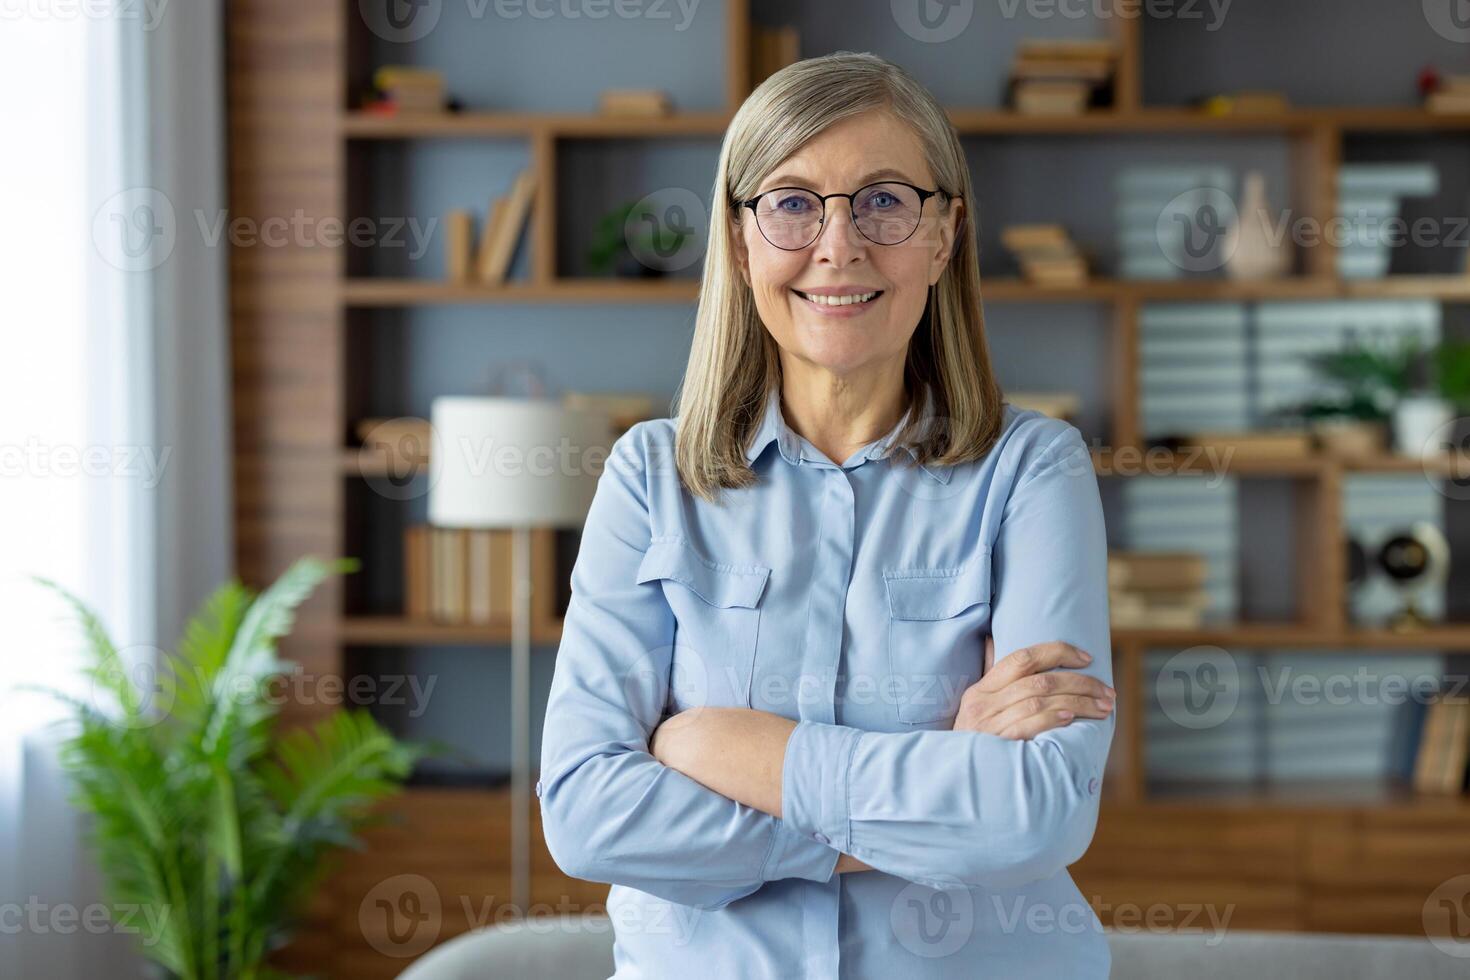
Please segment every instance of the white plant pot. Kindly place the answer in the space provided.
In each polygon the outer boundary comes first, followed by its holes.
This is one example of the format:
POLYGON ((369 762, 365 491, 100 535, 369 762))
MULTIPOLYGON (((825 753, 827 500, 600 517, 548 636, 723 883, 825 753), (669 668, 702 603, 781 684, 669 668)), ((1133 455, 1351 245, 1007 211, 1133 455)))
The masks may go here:
POLYGON ((1454 418, 1454 407, 1444 399, 1431 396, 1406 396, 1394 408, 1392 420, 1395 445, 1399 452, 1413 456, 1433 456, 1445 452, 1449 433, 1449 426, 1454 418))

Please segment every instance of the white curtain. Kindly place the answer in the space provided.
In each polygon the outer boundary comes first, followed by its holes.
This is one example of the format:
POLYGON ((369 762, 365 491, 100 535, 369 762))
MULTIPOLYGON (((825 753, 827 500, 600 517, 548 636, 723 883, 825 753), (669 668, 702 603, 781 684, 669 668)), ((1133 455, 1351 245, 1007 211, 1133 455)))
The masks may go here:
POLYGON ((31 581, 32 574, 54 579, 96 607, 130 660, 140 663, 173 644, 187 611, 231 570, 225 253, 199 234, 224 212, 222 22, 219 2, 153 3, 19 4, 0 14, 0 113, 7 136, 0 154, 0 615, 9 641, 0 653, 0 976, 59 978, 143 976, 129 935, 88 926, 89 907, 102 901, 100 878, 81 840, 86 824, 66 803, 67 787, 55 759, 60 709, 45 698, 13 690, 16 684, 37 683, 83 695, 79 634, 58 599, 31 581))

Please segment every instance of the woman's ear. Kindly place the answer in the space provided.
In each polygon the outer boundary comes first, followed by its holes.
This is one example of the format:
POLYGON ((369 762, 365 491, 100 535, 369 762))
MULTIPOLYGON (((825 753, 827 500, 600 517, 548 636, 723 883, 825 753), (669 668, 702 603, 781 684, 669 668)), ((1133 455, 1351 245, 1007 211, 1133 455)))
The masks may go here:
POLYGON ((744 225, 738 213, 729 226, 732 245, 737 265, 743 280, 748 287, 750 286, 750 276, 748 264, 748 251, 744 236, 744 225))
POLYGON ((950 201, 950 205, 945 214, 938 223, 939 241, 934 254, 929 281, 930 285, 937 283, 953 253, 964 202, 962 198, 955 198, 950 201))

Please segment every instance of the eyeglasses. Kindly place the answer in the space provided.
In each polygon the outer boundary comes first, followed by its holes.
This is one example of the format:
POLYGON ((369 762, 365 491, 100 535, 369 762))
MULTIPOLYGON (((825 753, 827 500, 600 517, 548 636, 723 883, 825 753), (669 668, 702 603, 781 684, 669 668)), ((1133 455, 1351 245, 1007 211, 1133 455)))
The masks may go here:
POLYGON ((782 187, 769 190, 751 199, 738 202, 739 206, 752 210, 760 233, 771 245, 784 250, 800 250, 812 244, 819 236, 825 221, 826 202, 833 197, 848 199, 855 226, 869 240, 881 245, 897 245, 911 237, 920 223, 924 201, 943 191, 923 189, 903 182, 886 181, 868 185, 851 194, 837 193, 822 195, 799 187, 782 187))

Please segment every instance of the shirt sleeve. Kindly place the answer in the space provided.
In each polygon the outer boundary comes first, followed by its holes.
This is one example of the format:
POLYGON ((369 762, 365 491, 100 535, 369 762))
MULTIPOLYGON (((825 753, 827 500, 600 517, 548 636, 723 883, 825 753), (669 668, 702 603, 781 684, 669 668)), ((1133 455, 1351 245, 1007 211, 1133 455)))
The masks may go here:
MULTIPOLYGON (((807 720, 799 721, 787 744, 782 773, 782 817, 799 832, 820 836, 878 870, 936 888, 966 886, 1013 887, 1052 876, 1084 855, 1096 827, 1100 786, 1116 720, 1112 711, 1106 719, 1080 718, 1028 740, 1008 740, 988 733, 934 730, 885 734, 807 720)), ((998 658, 1040 641, 1066 641, 1093 655, 1083 672, 1112 683, 1107 580, 1107 549, 1101 502, 1090 454, 1075 427, 1068 425, 1017 479, 1004 510, 993 552, 995 588, 991 626, 998 658)))
POLYGON ((637 584, 637 571, 651 538, 648 503, 649 437, 645 425, 637 425, 617 440, 597 484, 571 577, 571 593, 544 721, 538 794, 544 835, 549 851, 563 872, 581 879, 625 885, 683 905, 716 910, 755 891, 766 881, 794 877, 826 882, 834 872, 839 852, 793 831, 783 820, 729 799, 651 756, 648 739, 663 717, 667 697, 676 620, 658 581, 637 584))

